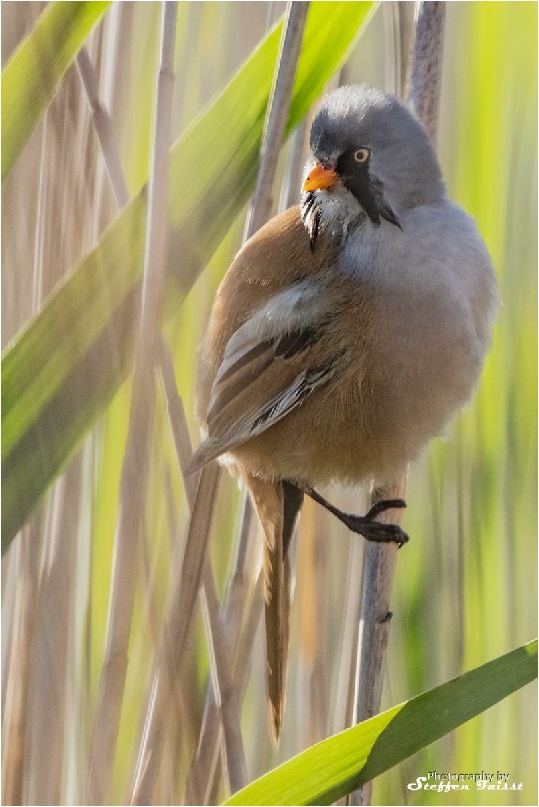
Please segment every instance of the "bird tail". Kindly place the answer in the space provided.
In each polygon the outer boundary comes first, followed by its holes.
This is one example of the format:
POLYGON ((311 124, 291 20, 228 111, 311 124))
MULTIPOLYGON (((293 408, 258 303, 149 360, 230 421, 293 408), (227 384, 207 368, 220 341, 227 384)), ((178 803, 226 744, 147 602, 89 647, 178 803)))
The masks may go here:
POLYGON ((288 550, 296 519, 303 501, 303 492, 293 484, 286 482, 269 482, 250 476, 247 483, 264 532, 265 625, 266 631, 266 664, 270 726, 274 742, 278 743, 284 712, 288 650, 289 646, 289 630, 291 586, 288 550))

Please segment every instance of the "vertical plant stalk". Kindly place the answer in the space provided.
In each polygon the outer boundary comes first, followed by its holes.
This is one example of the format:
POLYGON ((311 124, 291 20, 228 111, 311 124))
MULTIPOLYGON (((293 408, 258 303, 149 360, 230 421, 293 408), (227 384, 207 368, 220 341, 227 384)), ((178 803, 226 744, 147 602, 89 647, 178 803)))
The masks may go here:
POLYGON ((179 676, 189 631, 192 624, 192 617, 200 585, 218 485, 218 466, 212 462, 202 470, 192 508, 184 554, 182 559, 178 547, 172 565, 180 584, 173 589, 163 630, 159 640, 157 655, 158 662, 155 668, 149 707, 146 711, 143 741, 139 749, 131 800, 132 804, 153 804, 153 795, 160 767, 168 704, 172 704, 179 681, 179 676))
POLYGON ((132 394, 128 433, 120 483, 120 510, 116 537, 108 621, 106 654, 99 689, 87 782, 86 803, 103 804, 108 802, 123 699, 139 552, 139 536, 142 525, 146 495, 149 448, 152 429, 155 395, 155 351, 164 280, 167 227, 167 177, 174 79, 173 73, 177 2, 163 2, 161 29, 161 63, 157 81, 156 105, 153 143, 152 166, 149 183, 147 221, 141 312, 135 350, 132 394))
POLYGON ((28 704, 29 714, 28 736, 25 751, 25 787, 23 803, 61 804, 64 800, 66 728, 69 705, 69 663, 73 648, 73 617, 74 613, 77 545, 76 541, 81 489, 81 460, 79 455, 63 477, 57 482, 52 492, 52 517, 45 532, 45 548, 49 557, 42 574, 37 593, 35 632, 33 657, 29 680, 28 704))
POLYGON ((411 108, 419 118, 428 132, 432 142, 436 143, 442 75, 445 13, 446 15, 446 3, 430 0, 421 4, 417 21, 407 89, 407 99, 411 108))
MULTIPOLYGON (((221 607, 219 615, 219 623, 223 632, 227 639, 231 662, 229 673, 230 688, 240 704, 243 696, 243 689, 238 683, 238 673, 236 661, 241 641, 245 644, 246 622, 248 618, 248 609, 252 601, 252 587, 245 561, 253 512, 247 499, 244 514, 232 578, 224 603, 221 607)), ((220 781, 221 767, 218 755, 221 728, 220 723, 220 715, 223 711, 223 698, 219 703, 220 694, 211 676, 208 683, 201 727, 196 750, 191 762, 186 788, 186 803, 210 804, 208 796, 212 783, 220 781), (208 779, 208 764, 209 760, 216 760, 212 767, 208 779)), ((243 662, 246 670, 250 670, 250 655, 256 632, 258 622, 255 626, 243 657, 243 662)), ((226 772, 230 783, 230 772, 226 772)))
POLYGON ((13 611, 13 635, 9 660, 6 666, 6 687, 5 708, 2 712, 2 775, 3 804, 22 804, 26 770, 26 755, 29 715, 29 685, 37 618, 36 609, 36 555, 32 550, 39 546, 43 516, 40 512, 22 530, 20 543, 10 550, 10 555, 2 562, 10 564, 9 574, 15 579, 15 595, 13 611))
MULTIPOLYGON (((382 693, 384 663, 392 614, 389 608, 398 548, 395 544, 381 545, 367 542, 364 555, 361 614, 359 629, 358 655, 356 673, 355 723, 361 722, 379 713, 382 693)), ((409 77, 408 101, 411 107, 421 119, 434 143, 436 138, 442 68, 445 3, 437 2, 422 2, 417 21, 409 77)), ((404 498, 406 483, 406 472, 372 491, 371 505, 382 499, 404 498)), ((370 805, 372 798, 372 781, 350 794, 349 805, 370 805)), ((383 513, 378 520, 388 523, 399 523, 403 511, 394 510, 383 513)))
POLYGON ((245 230, 246 241, 267 221, 271 213, 273 182, 288 115, 297 63, 300 51, 309 4, 309 2, 288 2, 277 61, 278 69, 274 76, 274 81, 270 97, 262 141, 259 171, 245 230))
MULTIPOLYGON (((131 800, 134 805, 152 803, 160 768, 165 734, 163 726, 178 688, 183 685, 185 678, 182 674, 182 658, 199 589, 202 581, 204 612, 206 622, 212 678, 220 699, 225 755, 230 786, 239 789, 246 784, 246 769, 240 727, 240 704, 231 688, 231 654, 220 624, 217 598, 211 566, 206 554, 218 478, 218 466, 214 463, 204 469, 197 488, 191 476, 183 480, 191 514, 188 535, 183 560, 173 564, 179 568, 172 576, 170 603, 158 647, 157 658, 153 675, 152 694, 146 711, 145 724, 135 772, 131 800)), ((176 388, 172 359, 163 341, 160 350, 160 367, 171 427, 180 468, 184 469, 192 454, 188 431, 182 404, 176 388)))
MULTIPOLYGON (((366 542, 363 559, 362 588, 356 673, 356 690, 354 712, 354 723, 359 723, 379 713, 382 693, 384 664, 392 614, 389 609, 398 549, 397 545, 392 543, 385 545, 366 542)), ((381 487, 374 490, 371 495, 371 505, 381 500, 391 498, 403 498, 406 485, 406 474, 404 474, 381 487)), ((372 797, 372 781, 350 794, 349 805, 370 805, 372 797)), ((387 510, 377 519, 384 523, 399 524, 402 510, 387 510)))
POLYGON ((386 62, 386 86, 387 90, 403 98, 407 96, 407 86, 414 32, 414 14, 416 7, 416 3, 405 0, 390 0, 383 4, 381 10, 384 16, 384 37, 386 44, 385 50, 387 55, 386 62))

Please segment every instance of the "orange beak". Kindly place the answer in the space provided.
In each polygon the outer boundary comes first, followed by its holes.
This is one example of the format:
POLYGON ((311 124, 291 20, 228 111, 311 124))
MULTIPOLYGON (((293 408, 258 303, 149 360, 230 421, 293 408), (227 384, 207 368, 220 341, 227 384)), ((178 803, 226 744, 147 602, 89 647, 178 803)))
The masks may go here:
POLYGON ((329 188, 335 184, 339 179, 339 176, 334 169, 325 167, 321 164, 317 164, 309 173, 304 182, 302 189, 303 192, 329 188))

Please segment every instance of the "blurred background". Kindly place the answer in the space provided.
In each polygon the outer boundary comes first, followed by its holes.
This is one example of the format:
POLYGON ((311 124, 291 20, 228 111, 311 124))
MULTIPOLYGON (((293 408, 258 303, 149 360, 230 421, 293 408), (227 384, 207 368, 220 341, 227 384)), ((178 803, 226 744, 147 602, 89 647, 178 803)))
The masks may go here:
MULTIPOLYGON (((496 266, 502 305, 481 384, 473 403, 410 471, 403 525, 413 540, 398 556, 383 709, 400 702, 525 643, 537 634, 537 9, 535 2, 448 2, 438 151, 451 198, 475 217, 496 266)), ((6 554, 2 564, 2 674, 4 803, 82 803, 105 645, 121 466, 126 438, 131 387, 127 379, 6 554)), ((310 501, 306 501, 294 547, 296 571, 285 721, 278 753, 272 747, 266 720, 263 631, 254 583, 260 562, 258 525, 251 523, 241 581, 243 648, 238 664, 248 672, 245 691, 240 690, 242 734, 249 780, 349 723, 361 572, 362 542, 310 501)), ((95 244, 118 213, 80 79, 73 65, 5 183, 2 196, 2 345, 9 346, 65 276, 95 244)), ((109 804, 130 802, 160 633, 175 580, 175 548, 185 544, 189 510, 162 394, 159 387, 146 507, 146 528, 137 579, 127 674, 109 804)), ((537 700, 532 684, 375 781, 374 804, 438 804, 441 795, 408 791, 405 785, 432 770, 458 772, 503 771, 525 786, 519 793, 451 793, 452 804, 537 804, 537 700)), ((109 112, 129 194, 136 193, 148 178, 159 36, 160 3, 115 2, 91 34, 86 46, 98 73, 100 98, 109 112)), ((286 9, 282 2, 180 2, 178 12, 172 139, 179 137, 234 74, 286 9)), ((204 617, 199 603, 190 629, 181 675, 181 698, 162 715, 165 727, 153 803, 217 803, 227 792, 218 744, 197 749, 211 672, 204 617)), ((193 446, 200 440, 193 414, 197 351, 217 287, 241 243, 246 211, 245 207, 164 329, 193 446)), ((395 3, 385 1, 376 9, 341 70, 327 86, 363 81, 390 92, 400 92, 395 3)), ((223 472, 214 506, 209 553, 219 601, 225 603, 234 573, 245 496, 223 472)), ((2 2, 2 59, 4 65, 48 4, 2 2)), ((273 196, 299 199, 299 186, 288 189, 299 154, 305 158, 305 128, 300 128, 283 149, 273 196)), ((332 502, 357 513, 365 507, 364 492, 333 489, 332 502)))

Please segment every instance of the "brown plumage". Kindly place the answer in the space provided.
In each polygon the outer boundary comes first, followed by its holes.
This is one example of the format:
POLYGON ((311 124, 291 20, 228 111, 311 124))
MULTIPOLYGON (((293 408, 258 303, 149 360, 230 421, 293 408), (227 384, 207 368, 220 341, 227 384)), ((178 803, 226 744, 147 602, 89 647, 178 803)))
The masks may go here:
POLYGON ((367 288, 334 270, 339 243, 329 232, 318 235, 315 252, 310 251, 309 237, 296 206, 275 217, 255 234, 237 255, 218 290, 207 332, 201 347, 197 396, 197 413, 207 438, 196 454, 192 467, 194 471, 211 459, 231 450, 235 461, 257 476, 326 483, 335 478, 356 480, 365 475, 357 466, 363 462, 368 473, 376 463, 378 446, 371 446, 368 431, 369 421, 365 418, 366 431, 358 421, 358 414, 374 411, 376 378, 369 343, 376 338, 375 329, 384 331, 386 311, 367 288), (307 345, 291 355, 275 354, 276 343, 264 338, 254 327, 250 336, 253 349, 266 348, 223 379, 221 384, 215 383, 225 355, 225 349, 239 329, 280 292, 286 294, 305 281, 316 288, 310 311, 298 292, 298 322, 304 331, 309 329, 308 321, 317 324, 307 345), (248 439, 238 425, 238 417, 245 413, 264 414, 263 407, 290 386, 300 373, 327 372, 327 377, 284 417, 248 439), (357 452, 349 425, 353 423, 354 434, 360 428, 361 452, 357 452), (342 383, 326 387, 327 382, 337 374, 342 383), (304 422, 309 421, 309 435, 304 433, 304 422), (328 406, 332 411, 331 422, 327 419, 328 406), (361 406, 354 404, 361 395, 361 406))

